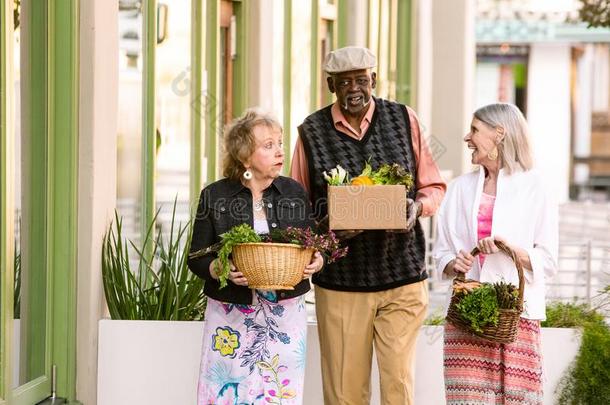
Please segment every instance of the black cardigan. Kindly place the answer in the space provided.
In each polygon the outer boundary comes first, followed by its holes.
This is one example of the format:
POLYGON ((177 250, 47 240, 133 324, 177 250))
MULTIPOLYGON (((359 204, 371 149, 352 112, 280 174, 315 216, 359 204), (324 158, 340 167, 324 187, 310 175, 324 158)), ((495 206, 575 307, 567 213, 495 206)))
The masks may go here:
MULTIPOLYGON (((209 185, 202 190, 194 223, 190 253, 197 251, 220 241, 219 235, 230 230, 234 226, 244 223, 253 226, 252 192, 240 182, 227 179, 223 179, 209 185)), ((307 193, 300 184, 290 178, 279 176, 263 193, 263 197, 269 229, 284 229, 289 226, 302 228, 309 227, 314 228, 315 223, 311 214, 311 207, 307 193)), ((205 256, 188 260, 189 269, 205 280, 204 293, 209 297, 219 301, 240 304, 252 304, 252 289, 236 285, 230 282, 223 288, 219 288, 219 282, 211 277, 209 270, 210 264, 217 256, 214 252, 205 256)), ((305 294, 310 288, 309 280, 303 280, 292 290, 282 290, 277 293, 279 301, 305 294)))

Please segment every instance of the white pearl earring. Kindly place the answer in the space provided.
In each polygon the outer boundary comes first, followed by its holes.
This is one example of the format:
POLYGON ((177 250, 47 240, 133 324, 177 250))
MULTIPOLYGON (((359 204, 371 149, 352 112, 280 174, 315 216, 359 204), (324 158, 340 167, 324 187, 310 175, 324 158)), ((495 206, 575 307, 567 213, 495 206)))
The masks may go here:
POLYGON ((246 169, 246 170, 243 174, 244 179, 247 180, 251 180, 252 178, 252 172, 248 169, 246 169))

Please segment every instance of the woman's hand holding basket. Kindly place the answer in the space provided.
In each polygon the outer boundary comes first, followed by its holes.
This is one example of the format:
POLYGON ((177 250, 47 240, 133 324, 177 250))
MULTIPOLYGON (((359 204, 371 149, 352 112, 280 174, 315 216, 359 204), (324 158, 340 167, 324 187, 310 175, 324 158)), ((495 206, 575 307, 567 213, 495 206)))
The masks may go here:
POLYGON ((306 279, 310 277, 315 273, 321 270, 323 266, 323 260, 322 256, 320 252, 316 251, 312 257, 311 263, 304 267, 305 268, 303 276, 303 279, 306 279))

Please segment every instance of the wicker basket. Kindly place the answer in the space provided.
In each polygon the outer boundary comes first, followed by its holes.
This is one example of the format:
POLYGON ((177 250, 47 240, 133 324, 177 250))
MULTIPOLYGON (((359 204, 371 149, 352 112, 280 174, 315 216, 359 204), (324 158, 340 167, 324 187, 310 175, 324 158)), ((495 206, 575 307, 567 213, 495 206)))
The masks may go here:
MULTIPOLYGON (((519 299, 517 309, 499 309, 499 317, 497 325, 489 325, 482 328, 482 332, 475 331, 471 328, 470 324, 461 317, 456 306, 462 298, 453 292, 446 320, 455 326, 463 330, 473 334, 485 340, 496 343, 512 343, 516 338, 518 331, 518 325, 523 306, 524 280, 523 269, 520 262, 513 251, 507 246, 501 242, 496 241, 496 246, 514 261, 518 272, 519 282, 519 299)), ((453 281, 454 291, 456 286, 474 280, 465 280, 464 273, 459 273, 453 281)), ((479 250, 475 247, 471 253, 474 257, 479 254, 479 250)))
POLYGON ((276 290, 293 290, 295 285, 302 281, 305 266, 311 262, 314 249, 308 248, 306 249, 298 245, 281 243, 243 243, 235 246, 232 251, 232 259, 237 269, 243 273, 248 282, 248 286, 253 289, 276 290))

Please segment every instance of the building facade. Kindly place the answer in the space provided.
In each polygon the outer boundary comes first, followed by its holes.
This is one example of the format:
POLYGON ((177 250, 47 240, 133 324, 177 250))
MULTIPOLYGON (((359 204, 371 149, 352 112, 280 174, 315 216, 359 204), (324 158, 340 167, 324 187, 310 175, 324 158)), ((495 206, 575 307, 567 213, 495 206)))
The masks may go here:
POLYGON ((130 1, 60 0, 51 2, 0 0, 1 103, 0 188, 0 240, 2 312, 0 326, 0 403, 33 405, 55 394, 71 403, 96 404, 98 321, 106 316, 101 273, 101 250, 103 237, 117 209, 137 241, 160 208, 159 222, 163 223, 166 206, 175 199, 182 218, 188 218, 202 185, 219 178, 219 157, 223 126, 250 106, 272 111, 285 126, 287 157, 296 141, 296 127, 308 113, 331 102, 320 66, 326 52, 344 45, 368 45, 379 57, 380 86, 376 94, 412 104, 416 97, 417 1, 379 0, 285 0, 203 0, 130 1))

